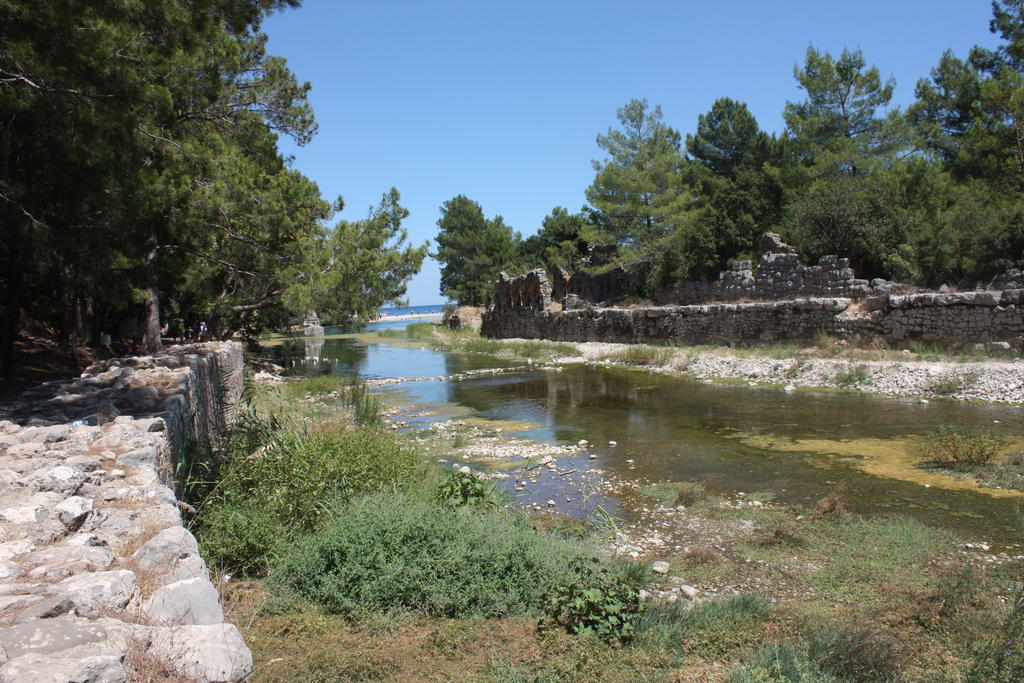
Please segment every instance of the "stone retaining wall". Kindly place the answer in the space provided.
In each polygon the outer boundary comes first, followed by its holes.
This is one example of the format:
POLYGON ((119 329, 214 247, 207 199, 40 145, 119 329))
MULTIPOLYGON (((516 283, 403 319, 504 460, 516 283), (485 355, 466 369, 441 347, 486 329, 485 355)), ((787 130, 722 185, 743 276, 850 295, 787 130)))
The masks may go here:
POLYGON ((482 335, 499 338, 529 338, 579 342, 592 341, 631 343, 681 342, 689 344, 759 342, 782 340, 811 340, 822 331, 841 338, 881 338, 895 343, 911 339, 926 341, 970 343, 1004 342, 1019 345, 1024 334, 1024 289, 940 294, 933 293, 871 297, 860 303, 848 298, 813 298, 767 302, 681 306, 642 307, 623 309, 592 307, 554 312, 524 310, 490 310, 483 318, 482 335))
POLYGON ((0 421, 0 681, 119 681, 158 676, 179 680, 224 681, 244 679, 252 669, 252 656, 236 627, 225 622, 218 595, 192 534, 183 527, 172 475, 187 443, 202 448, 216 441, 233 420, 242 385, 242 354, 236 342, 175 347, 159 355, 110 360, 94 365, 73 381, 50 382, 26 393, 23 405, 0 421))

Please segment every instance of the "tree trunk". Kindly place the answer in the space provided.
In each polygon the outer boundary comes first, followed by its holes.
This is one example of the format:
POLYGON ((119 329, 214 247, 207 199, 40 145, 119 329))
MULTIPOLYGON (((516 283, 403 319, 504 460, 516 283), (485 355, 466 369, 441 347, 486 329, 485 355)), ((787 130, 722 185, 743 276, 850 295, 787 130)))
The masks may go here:
MULTIPOLYGON (((4 314, 0 323, 0 376, 8 378, 14 375, 14 343, 17 333, 18 320, 21 312, 24 278, 23 237, 21 221, 15 219, 8 236, 8 261, 6 265, 6 298, 4 302, 4 314)), ((9 217, 10 211, 5 210, 9 217)))
POLYGON ((147 353, 159 352, 162 347, 161 343, 159 301, 157 264, 158 252, 157 239, 155 231, 151 231, 148 241, 149 250, 146 257, 147 285, 145 299, 145 318, 142 342, 142 348, 147 353))

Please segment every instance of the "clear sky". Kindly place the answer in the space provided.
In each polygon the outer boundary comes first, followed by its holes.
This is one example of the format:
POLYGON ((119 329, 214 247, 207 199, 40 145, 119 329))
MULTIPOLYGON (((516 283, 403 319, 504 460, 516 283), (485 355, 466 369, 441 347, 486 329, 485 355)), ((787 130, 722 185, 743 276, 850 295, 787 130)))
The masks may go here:
MULTIPOLYGON (((616 109, 636 97, 662 106, 665 120, 685 136, 719 96, 745 101, 763 129, 780 133, 784 103, 803 99, 792 74, 810 44, 836 55, 845 47, 862 49, 866 60, 897 81, 894 105, 910 104, 917 79, 927 76, 947 47, 963 57, 975 43, 993 47, 997 40, 987 31, 992 7, 988 0, 738 0, 732 2, 563 0, 470 1, 426 0, 305 0, 301 8, 274 15, 265 24, 271 53, 286 58, 299 80, 312 82, 311 100, 319 125, 319 135, 303 149, 282 141, 282 152, 295 156, 294 166, 318 183, 326 199, 344 196, 347 206, 340 218, 359 219, 394 185, 411 213, 406 225, 414 244, 434 238, 441 203, 461 193, 482 204, 486 216, 500 215, 524 236, 536 232, 544 216, 559 205, 578 211, 594 174, 590 160, 603 158, 594 138, 616 124, 616 109)), ((430 260, 408 288, 411 305, 440 303, 438 264, 430 260)))

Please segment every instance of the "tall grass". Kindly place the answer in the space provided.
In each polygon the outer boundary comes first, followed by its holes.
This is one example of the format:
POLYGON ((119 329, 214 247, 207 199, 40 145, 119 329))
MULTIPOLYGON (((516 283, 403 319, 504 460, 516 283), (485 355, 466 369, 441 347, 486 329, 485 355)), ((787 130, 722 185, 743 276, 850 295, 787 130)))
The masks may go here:
POLYGON ((675 356, 675 349, 671 347, 642 345, 631 345, 626 348, 602 355, 602 359, 631 365, 652 366, 664 366, 675 356))
POLYGON ((233 436, 228 449, 220 458, 220 465, 203 487, 203 498, 192 503, 200 510, 194 524, 207 561, 247 574, 262 574, 279 549, 279 544, 296 533, 314 529, 324 521, 335 501, 375 491, 407 488, 421 479, 426 464, 410 444, 393 434, 376 428, 347 429, 343 426, 312 426, 300 421, 261 415, 249 410, 233 436))

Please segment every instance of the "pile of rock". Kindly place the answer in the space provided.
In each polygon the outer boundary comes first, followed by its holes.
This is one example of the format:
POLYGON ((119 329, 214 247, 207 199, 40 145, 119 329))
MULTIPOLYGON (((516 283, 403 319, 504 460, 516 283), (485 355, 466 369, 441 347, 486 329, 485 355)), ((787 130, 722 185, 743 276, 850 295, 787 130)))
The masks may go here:
MULTIPOLYGON (((53 383, 29 395, 40 399, 14 412, 20 421, 0 420, 0 680, 111 681, 161 676, 185 680, 238 680, 249 674, 253 659, 236 627, 225 622, 219 598, 192 534, 184 528, 170 475, 176 445, 188 438, 213 438, 213 433, 193 433, 223 423, 231 411, 193 416, 230 404, 239 394, 209 384, 227 371, 241 375, 241 350, 237 345, 213 344, 200 347, 179 347, 159 356, 107 362, 71 382, 53 383), (119 413, 138 411, 139 417, 119 413)), ((241 386, 229 378, 222 385, 241 386)))

